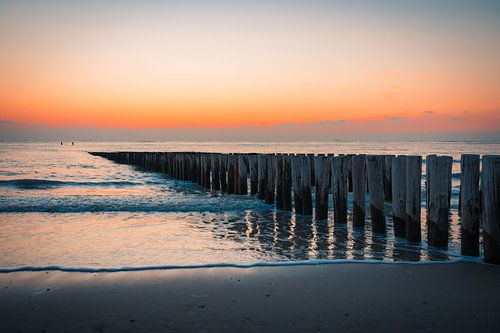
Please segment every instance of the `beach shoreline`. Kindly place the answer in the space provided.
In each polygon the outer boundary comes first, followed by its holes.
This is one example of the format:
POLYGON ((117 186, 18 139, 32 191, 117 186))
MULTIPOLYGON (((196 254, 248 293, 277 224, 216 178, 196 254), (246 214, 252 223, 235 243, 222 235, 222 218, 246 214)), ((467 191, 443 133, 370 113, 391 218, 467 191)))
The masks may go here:
POLYGON ((230 268, 226 267, 95 273, 48 271, 4 273, 0 274, 0 330, 5 332, 60 331, 110 332, 137 331, 195 332, 263 332, 360 331, 384 332, 397 331, 494 331, 500 326, 500 267, 471 263, 436 264, 432 265, 404 264, 382 264, 345 263, 328 265, 307 265, 272 267, 230 268))

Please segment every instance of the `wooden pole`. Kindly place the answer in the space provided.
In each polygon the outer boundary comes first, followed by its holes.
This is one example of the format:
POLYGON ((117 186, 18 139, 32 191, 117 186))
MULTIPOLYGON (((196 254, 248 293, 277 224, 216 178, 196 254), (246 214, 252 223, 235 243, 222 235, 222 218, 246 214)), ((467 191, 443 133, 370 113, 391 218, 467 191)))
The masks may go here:
POLYGON ((311 168, 310 157, 302 154, 301 165, 302 184, 303 212, 304 215, 312 215, 312 203, 311 180, 311 168))
POLYGON ((227 181, 227 193, 232 194, 236 193, 235 175, 236 167, 236 158, 234 154, 228 154, 228 160, 227 181))
POLYGON ((253 195, 257 194, 258 190, 258 165, 257 156, 256 154, 252 154, 248 156, 249 160, 250 172, 250 182, 251 186, 250 187, 250 191, 251 195, 253 195))
POLYGON ((267 179, 267 164, 266 155, 262 154, 258 154, 257 156, 258 166, 258 193, 257 197, 262 200, 264 200, 266 195, 267 179))
POLYGON ((220 154, 219 157, 219 163, 220 173, 219 177, 221 185, 221 191, 226 193, 227 189, 227 154, 220 154))
POLYGON ((348 187, 348 172, 347 165, 348 161, 347 156, 343 155, 334 156, 332 160, 333 161, 331 166, 332 172, 333 196, 334 217, 334 221, 337 225, 338 223, 343 224, 347 223, 347 209, 348 187))
POLYGON ((352 159, 354 155, 350 154, 348 154, 347 156, 346 154, 347 162, 347 168, 348 186, 348 191, 349 193, 353 192, 353 184, 352 165, 352 159))
POLYGON ((392 180, 392 164, 395 157, 394 155, 385 155, 384 158, 384 196, 386 201, 392 201, 392 184, 391 186, 392 180))
POLYGON ((292 179, 291 164, 291 160, 290 156, 286 155, 283 155, 283 165, 284 163, 283 172, 283 209, 288 211, 292 211, 292 198, 291 194, 292 188, 292 179))
POLYGON ((220 181, 220 175, 219 158, 218 154, 211 154, 211 158, 212 166, 211 164, 212 184, 212 189, 217 191, 220 190, 221 186, 220 181))
POLYGON ((370 203, 370 207, 372 226, 372 231, 376 233, 385 233, 386 229, 385 211, 384 204, 383 175, 383 168, 384 158, 380 155, 367 155, 367 168, 370 203))
POLYGON ((275 164, 275 158, 274 154, 270 154, 266 155, 266 164, 267 174, 265 200, 265 202, 269 204, 273 204, 275 201, 275 167, 274 162, 275 164))
POLYGON ((354 155, 352 158, 352 175, 353 197, 353 227, 360 228, 364 228, 365 224, 366 208, 366 188, 366 155, 354 155))
POLYGON ((238 154, 238 171, 237 175, 238 179, 238 190, 237 194, 244 195, 248 195, 247 171, 246 156, 242 154, 238 154))
POLYGON ((295 211, 296 214, 303 214, 302 186, 301 188, 302 181, 301 180, 302 175, 301 174, 301 157, 296 155, 290 156, 291 158, 292 183, 295 211))
POLYGON ((480 214, 479 175, 480 177, 480 155, 464 154, 461 157, 461 170, 460 193, 462 203, 460 208, 461 212, 461 254, 469 256, 479 256, 479 236, 480 214))
POLYGON ((484 228, 483 232, 484 258, 485 262, 495 264, 500 264, 500 155, 484 155, 482 161, 481 188, 482 192, 483 222, 484 228))
POLYGON ((283 157, 280 153, 275 156, 275 169, 276 191, 276 208, 279 209, 283 209, 284 205, 283 201, 284 181, 284 174, 283 170, 284 168, 283 161, 283 157))
POLYGON ((315 180, 315 190, 316 194, 315 199, 315 216, 316 220, 328 219, 328 201, 329 167, 328 159, 323 155, 319 155, 314 158, 315 180))
POLYGON ((452 158, 448 156, 443 156, 429 155, 427 158, 427 215, 428 245, 438 247, 448 247, 449 225, 449 201, 451 178, 452 158))
POLYGON ((406 216, 405 221, 406 239, 411 242, 421 242, 421 176, 422 160, 421 156, 407 156, 406 173, 406 216))
POLYGON ((407 156, 402 155, 392 158, 391 173, 391 183, 393 218, 394 233, 395 237, 406 238, 406 176, 407 156))

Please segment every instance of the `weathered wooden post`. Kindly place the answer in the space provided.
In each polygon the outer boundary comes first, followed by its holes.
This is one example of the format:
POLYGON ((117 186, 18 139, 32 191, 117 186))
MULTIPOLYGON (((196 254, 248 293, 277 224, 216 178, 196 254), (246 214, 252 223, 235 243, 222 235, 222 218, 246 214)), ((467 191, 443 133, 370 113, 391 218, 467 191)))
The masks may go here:
POLYGON ((348 191, 349 193, 353 192, 353 186, 352 163, 352 159, 354 155, 350 154, 348 154, 347 156, 346 154, 347 162, 347 168, 348 186, 348 191))
POLYGON ((429 155, 427 158, 427 216, 428 244, 432 246, 441 247, 448 247, 449 223, 449 201, 451 178, 452 158, 448 156, 443 156, 429 155))
POLYGON ((220 154, 219 157, 219 162, 220 174, 219 178, 221 183, 221 191, 226 193, 227 189, 227 171, 228 155, 226 154, 220 154))
POLYGON ((237 190, 238 188, 237 194, 244 195, 248 194, 247 172, 246 156, 242 154, 238 154, 238 170, 237 177, 238 183, 237 190))
POLYGON ((315 199, 315 216, 316 220, 327 219, 328 217, 328 196, 329 188, 328 190, 329 178, 329 164, 326 156, 322 155, 317 155, 314 160, 315 164, 314 168, 315 170, 315 190, 316 194, 315 199))
POLYGON ((406 238, 406 176, 407 156, 401 155, 391 159, 392 163, 391 168, 391 178, 393 219, 394 233, 395 237, 406 238))
POLYGON ((303 212, 302 184, 301 177, 302 177, 301 170, 301 157, 296 155, 291 156, 292 183, 295 211, 296 214, 302 214, 303 212))
POLYGON ((421 180, 422 160, 421 156, 407 156, 406 173, 406 216, 405 221, 406 239, 411 242, 421 242, 421 180))
POLYGON ((235 185, 235 179, 236 159, 235 155, 231 153, 232 154, 228 154, 228 159, 227 180, 227 193, 232 194, 234 194, 236 186, 235 185))
POLYGON ((367 155, 367 169, 370 203, 370 207, 372 226, 372 231, 376 233, 385 233, 386 229, 385 211, 384 204, 383 175, 383 156, 379 155, 367 155))
POLYGON ((384 196, 386 201, 392 201, 392 184, 391 186, 392 180, 392 163, 395 157, 394 155, 385 155, 384 158, 384 196))
POLYGON ((286 155, 283 155, 283 209, 288 211, 292 211, 292 198, 291 194, 292 190, 292 183, 291 160, 290 156, 286 155))
POLYGON ((480 214, 480 201, 479 188, 480 166, 480 156, 472 154, 463 154, 461 157, 461 179, 460 184, 461 208, 461 254, 469 256, 479 256, 479 236, 480 214))
POLYGON ((257 156, 256 154, 252 154, 248 156, 249 161, 250 173, 250 191, 251 195, 253 195, 257 194, 258 190, 258 165, 257 156))
POLYGON ((220 178, 220 173, 219 158, 218 154, 211 154, 211 164, 212 184, 212 189, 217 191, 221 189, 220 178))
POLYGON ((352 175, 353 197, 353 227, 360 228, 364 228, 365 224, 366 208, 365 200, 366 190, 366 155, 354 155, 352 158, 352 175))
POLYGON ((347 156, 343 155, 334 156, 332 160, 331 170, 333 189, 333 198, 334 218, 334 222, 343 224, 347 223, 347 209, 348 187, 348 172, 347 165, 348 161, 347 156))
POLYGON ((483 230, 484 258, 486 263, 500 264, 500 155, 484 155, 482 159, 481 189, 482 193, 483 221, 483 230))
POLYGON ((280 153, 275 156, 275 169, 276 191, 276 208, 279 209, 283 209, 283 204, 284 178, 284 174, 283 170, 284 168, 283 161, 283 157, 280 153))
POLYGON ((303 215, 312 215, 312 203, 311 180, 311 166, 310 159, 307 155, 302 155, 301 160, 302 189, 303 207, 303 215))
POLYGON ((267 155, 266 156, 266 164, 267 174, 265 200, 265 202, 269 204, 273 204, 275 201, 275 158, 274 154, 269 154, 267 155))
POLYGON ((262 154, 258 154, 257 156, 258 166, 258 193, 257 197, 262 200, 264 200, 266 195, 267 179, 267 160, 266 155, 262 154))

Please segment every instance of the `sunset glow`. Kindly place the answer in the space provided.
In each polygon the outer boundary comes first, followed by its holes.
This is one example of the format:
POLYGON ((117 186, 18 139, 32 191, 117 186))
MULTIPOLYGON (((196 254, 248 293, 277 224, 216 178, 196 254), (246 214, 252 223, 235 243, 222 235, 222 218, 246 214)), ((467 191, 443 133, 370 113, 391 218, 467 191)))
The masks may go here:
MULTIPOLYGON (((500 26, 498 2, 442 1, 435 3, 387 1, 374 3, 370 1, 344 2, 313 1, 247 3, 236 1, 191 2, 185 3, 155 1, 139 2, 90 1, 77 3, 62 1, 26 2, 0 2, 0 120, 18 123, 67 127, 128 128, 146 129, 152 128, 261 126, 343 120, 351 122, 403 118, 429 124, 435 131, 455 130, 498 131, 500 107, 500 26), (439 120, 429 122, 430 116, 440 116, 439 120), (472 121, 459 122, 466 116, 472 121)), ((382 131, 396 131, 393 125, 382 131)))

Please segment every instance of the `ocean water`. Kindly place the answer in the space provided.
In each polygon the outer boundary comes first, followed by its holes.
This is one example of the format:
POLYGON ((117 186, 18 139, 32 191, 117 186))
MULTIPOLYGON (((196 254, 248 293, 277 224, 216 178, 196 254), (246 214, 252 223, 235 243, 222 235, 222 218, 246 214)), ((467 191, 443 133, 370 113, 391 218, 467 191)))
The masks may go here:
POLYGON ((459 184, 459 161, 461 153, 500 154, 500 143, 462 142, 341 142, 319 143, 249 143, 131 142, 76 142, 74 146, 66 142, 62 147, 59 142, 32 142, 22 143, 2 142, 0 146, 0 270, 26 266, 40 267, 51 266, 94 269, 132 267, 212 265, 222 263, 245 265, 260 263, 324 262, 328 261, 359 260, 382 262, 410 261, 415 262, 447 261, 463 259, 460 255, 459 217, 457 213, 459 184), (453 156, 453 186, 450 219, 450 239, 448 249, 430 248, 426 243, 425 205, 422 210, 422 244, 411 244, 393 236, 390 203, 386 203, 388 230, 386 235, 371 234, 368 211, 366 230, 352 230, 350 218, 347 225, 334 225, 331 208, 328 221, 315 221, 313 217, 296 216, 292 213, 277 210, 252 196, 229 195, 205 190, 192 183, 175 180, 163 174, 146 172, 131 166, 116 164, 108 160, 88 154, 88 151, 127 151, 265 152, 340 153, 444 155, 453 156))

